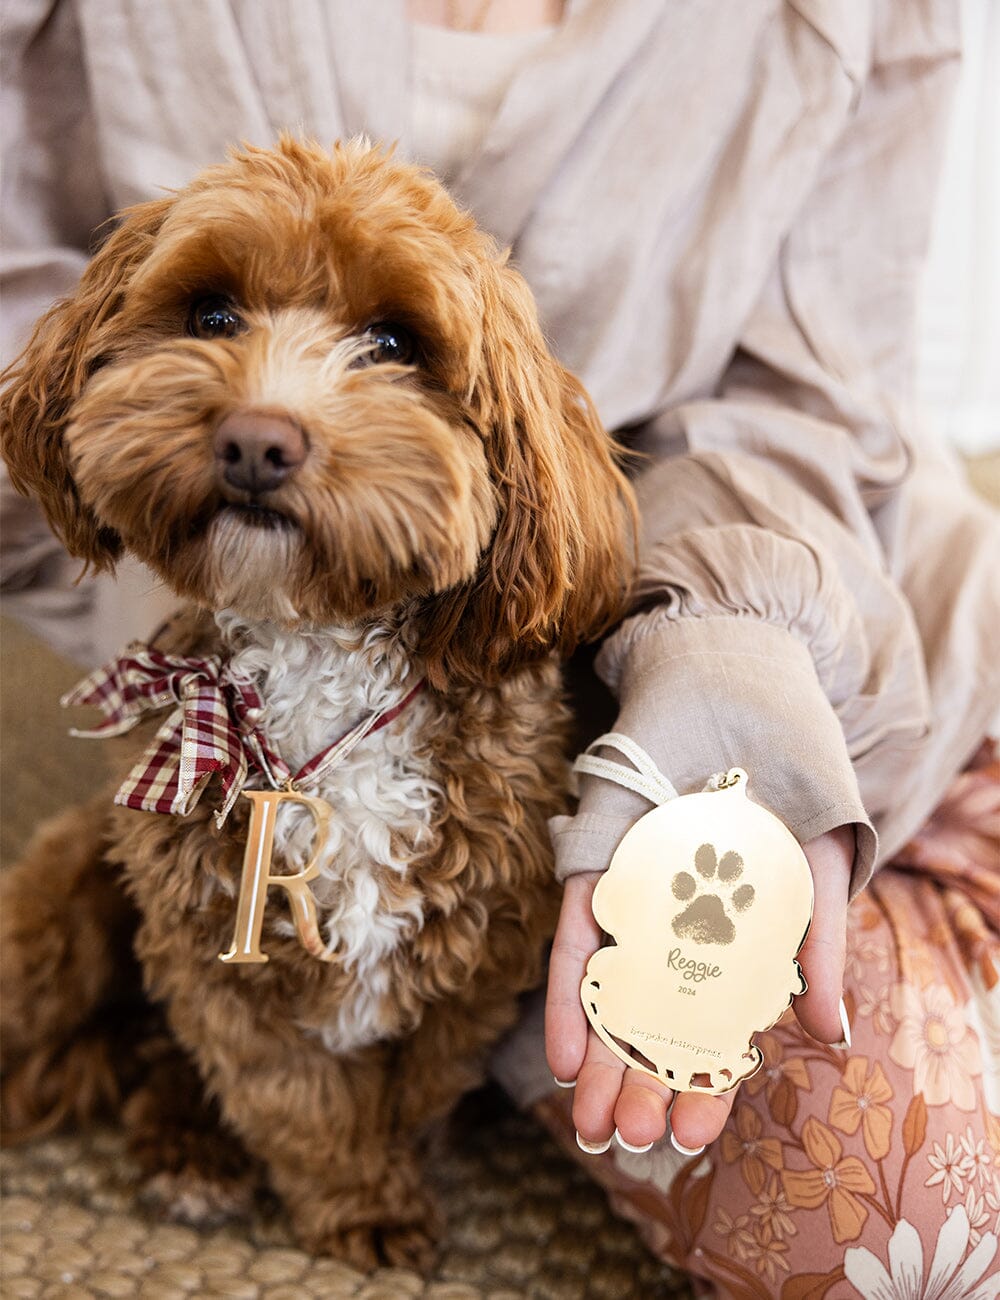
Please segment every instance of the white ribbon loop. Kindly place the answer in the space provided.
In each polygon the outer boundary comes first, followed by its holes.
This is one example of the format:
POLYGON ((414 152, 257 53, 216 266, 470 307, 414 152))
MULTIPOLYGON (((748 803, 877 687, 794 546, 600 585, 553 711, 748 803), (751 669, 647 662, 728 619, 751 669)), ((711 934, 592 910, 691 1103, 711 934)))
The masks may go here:
POLYGON ((678 792, 669 780, 664 776, 648 753, 629 737, 621 733, 611 732, 598 737, 575 761, 573 770, 604 778, 634 791, 658 806, 678 797, 678 792), (635 771, 619 763, 596 756, 594 751, 602 747, 617 749, 634 765, 635 771))

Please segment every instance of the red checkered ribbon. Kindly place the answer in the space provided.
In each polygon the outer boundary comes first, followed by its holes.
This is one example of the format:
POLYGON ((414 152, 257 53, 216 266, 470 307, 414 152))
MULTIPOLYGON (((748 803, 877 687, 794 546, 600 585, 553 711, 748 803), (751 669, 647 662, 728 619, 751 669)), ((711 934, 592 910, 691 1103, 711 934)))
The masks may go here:
POLYGON ((261 774, 273 789, 315 782, 368 735, 393 721, 425 685, 422 679, 393 707, 368 715, 294 774, 270 745, 259 724, 263 703, 250 680, 234 676, 219 657, 193 658, 166 655, 143 643, 132 643, 121 657, 94 671, 60 701, 64 706, 95 705, 105 714, 105 721, 92 730, 73 730, 74 735, 99 738, 115 737, 133 728, 147 713, 172 710, 156 736, 117 792, 116 804, 159 813, 187 814, 195 806, 213 774, 221 777, 223 803, 214 815, 221 826, 252 772, 261 774))

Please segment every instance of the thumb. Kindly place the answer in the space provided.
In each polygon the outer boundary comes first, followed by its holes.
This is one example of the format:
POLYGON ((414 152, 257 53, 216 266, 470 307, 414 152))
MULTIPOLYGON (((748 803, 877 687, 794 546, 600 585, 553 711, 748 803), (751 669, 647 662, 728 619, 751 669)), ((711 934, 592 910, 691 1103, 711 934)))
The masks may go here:
POLYGON ((548 1063, 556 1079, 566 1081, 575 1080, 583 1063, 587 1049, 589 1026, 580 997, 580 988, 590 956, 601 946, 602 932, 593 915, 592 897, 601 873, 585 873, 572 876, 566 881, 560 919, 551 951, 546 1004, 545 1033, 548 1063))
POLYGON ((849 1037, 849 1028, 842 1007, 843 980, 846 952, 846 920, 849 885, 855 850, 855 838, 852 826, 843 826, 804 844, 803 849, 811 869, 814 883, 814 909, 811 927, 799 955, 799 961, 808 986, 807 992, 795 1000, 795 1011, 801 1025, 811 1036, 822 1042, 838 1043, 849 1037))

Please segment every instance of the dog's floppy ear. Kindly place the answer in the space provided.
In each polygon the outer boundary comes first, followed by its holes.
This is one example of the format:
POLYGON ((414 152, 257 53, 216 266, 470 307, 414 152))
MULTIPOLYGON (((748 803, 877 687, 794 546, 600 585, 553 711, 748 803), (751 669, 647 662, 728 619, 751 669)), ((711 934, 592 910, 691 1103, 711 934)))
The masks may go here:
POLYGON ((0 400, 0 447, 15 489, 39 499, 51 526, 71 554, 86 559, 98 569, 111 567, 122 548, 115 532, 102 527, 78 497, 62 438, 72 407, 100 360, 103 345, 122 300, 122 288, 134 268, 148 253, 150 242, 173 200, 163 199, 139 205, 126 211, 121 222, 90 261, 74 294, 56 303, 41 319, 23 353, 0 377, 4 387, 0 400))
POLYGON ((617 463, 616 450, 582 385, 550 355, 541 331, 532 294, 520 275, 505 265, 490 262, 483 270, 484 329, 480 361, 470 400, 471 416, 482 436, 500 506, 495 533, 476 580, 430 604, 422 642, 429 680, 439 686, 452 679, 489 680, 517 663, 555 649, 566 655, 579 643, 599 635, 620 612, 635 564, 635 508, 631 490, 617 463))

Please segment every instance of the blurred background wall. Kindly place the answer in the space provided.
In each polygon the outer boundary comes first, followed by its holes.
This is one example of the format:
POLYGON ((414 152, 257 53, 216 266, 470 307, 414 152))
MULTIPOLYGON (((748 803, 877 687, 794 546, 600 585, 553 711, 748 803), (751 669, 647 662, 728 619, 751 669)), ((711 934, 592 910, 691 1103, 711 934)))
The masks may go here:
POLYGON ((964 0, 963 15, 965 57, 936 213, 933 246, 922 299, 918 379, 919 393, 932 421, 963 452, 973 457, 1000 450, 1000 0, 964 0))

